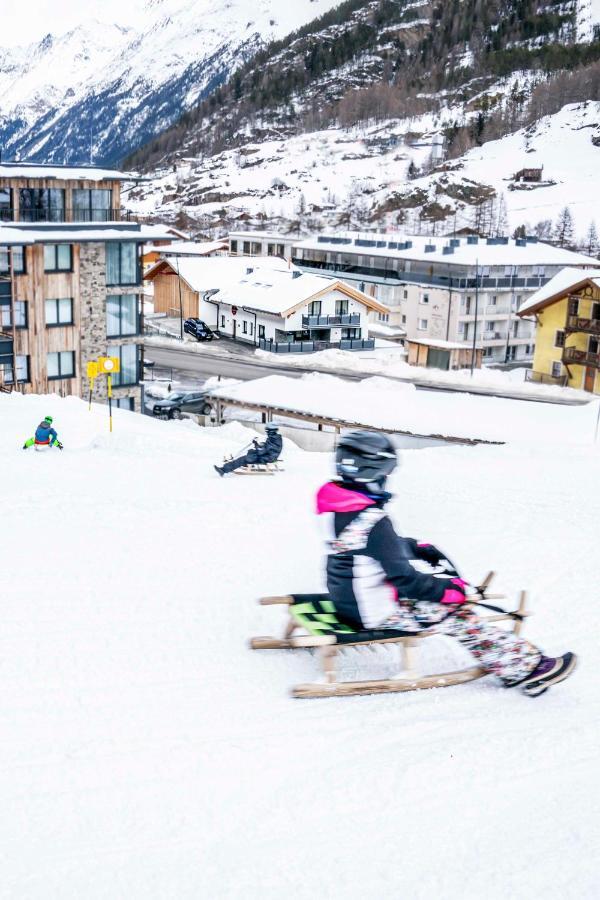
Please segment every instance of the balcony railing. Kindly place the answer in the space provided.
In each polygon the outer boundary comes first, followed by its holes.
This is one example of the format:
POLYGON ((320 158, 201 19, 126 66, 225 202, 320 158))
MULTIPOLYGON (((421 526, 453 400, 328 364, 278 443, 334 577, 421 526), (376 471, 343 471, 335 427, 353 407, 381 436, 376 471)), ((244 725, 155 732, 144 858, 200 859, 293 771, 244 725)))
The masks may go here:
POLYGON ((592 318, 585 318, 569 314, 565 331, 569 333, 578 332, 596 334, 600 334, 600 319, 592 318))
POLYGON ((47 222, 54 223, 84 223, 134 221, 133 213, 129 210, 110 208, 81 210, 68 208, 64 209, 20 209, 18 216, 15 209, 0 209, 0 222, 6 222, 43 223, 47 222))
POLYGON ((279 342, 260 338, 259 343, 259 348, 270 352, 279 353, 310 353, 333 348, 350 351, 357 350, 373 350, 375 346, 375 339, 344 339, 338 342, 320 341, 307 341, 279 342))
POLYGON ((485 331, 482 336, 484 341, 489 341, 506 340, 506 334, 502 334, 501 332, 495 332, 485 331))
POLYGON ((302 315, 302 324, 303 328, 325 328, 335 326, 360 326, 360 314, 344 314, 342 315, 327 315, 323 316, 311 315, 302 315))
POLYGON ((562 361, 566 364, 573 364, 587 366, 596 368, 600 368, 600 353, 596 353, 584 350, 580 350, 573 347, 563 348, 562 361))

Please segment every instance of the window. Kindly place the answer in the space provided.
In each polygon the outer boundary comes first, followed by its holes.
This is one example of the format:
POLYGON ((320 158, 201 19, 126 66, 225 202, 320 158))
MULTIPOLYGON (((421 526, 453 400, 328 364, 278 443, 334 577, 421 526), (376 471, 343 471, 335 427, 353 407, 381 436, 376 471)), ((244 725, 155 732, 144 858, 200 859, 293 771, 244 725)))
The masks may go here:
POLYGON ((389 314, 386 314, 378 313, 378 321, 383 322, 385 323, 389 321, 389 314))
POLYGON ((116 285, 136 285, 140 283, 140 276, 138 260, 138 250, 136 242, 112 242, 106 244, 106 284, 111 286, 116 285))
POLYGON ((44 246, 44 272, 72 271, 72 246, 69 244, 48 244, 44 246))
POLYGON ((559 379, 562 375, 562 363, 554 361, 556 362, 552 362, 551 371, 552 376, 559 379))
POLYGON ((75 376, 75 353, 72 351, 64 351, 62 352, 48 353, 47 358, 47 374, 49 380, 53 380, 65 378, 71 378, 75 376))
POLYGON ((497 305, 497 297, 498 296, 494 295, 490 297, 490 305, 497 305))
POLYGON ((247 255, 250 255, 251 251, 251 246, 250 242, 244 240, 243 245, 243 253, 247 255))
POLYGON ((520 322, 516 321, 513 324, 513 337, 518 337, 519 327, 519 323, 520 322))
POLYGON ((242 320, 242 330, 243 334, 247 334, 248 333, 247 328, 248 323, 247 320, 242 320))
POLYGON ((15 328, 20 329, 27 329, 28 325, 28 320, 27 301, 14 301, 15 324, 15 328))
POLYGON ((405 290, 403 292, 403 299, 408 299, 408 292, 409 291, 405 290))
POLYGON ((139 380, 139 347, 135 344, 122 345, 109 347, 109 355, 116 357, 120 360, 120 372, 113 375, 113 385, 116 387, 120 386, 137 384, 139 380))
POLYGON ((112 191, 109 189, 73 189, 73 203, 72 218, 74 222, 86 222, 90 221, 101 222, 111 221, 112 217, 111 202, 112 204, 112 191))
POLYGON ((488 333, 492 333, 495 331, 496 327, 496 323, 493 321, 487 321, 485 324, 485 331, 488 333))
POLYGON ((341 339, 359 339, 361 335, 361 328, 341 328, 341 339))
POLYGON ((468 315, 470 314, 471 306, 471 297, 467 295, 465 306, 465 314, 468 315))
POLYGON ((45 314, 47 327, 54 327, 73 324, 73 302, 71 298, 62 298, 60 299, 50 299, 45 301, 45 314))
POLYGON ((565 331, 561 330, 557 330, 555 333, 555 337, 554 346, 557 347, 565 347, 565 342, 566 336, 565 331))
POLYGON ((463 322, 459 322, 458 325, 458 334, 460 335, 464 335, 465 331, 465 323, 463 322))
POLYGON ((252 255, 255 255, 260 256, 262 253, 262 244, 258 242, 252 242, 251 247, 251 251, 252 255))
POLYGON ((423 292, 421 295, 420 301, 425 304, 429 303, 430 296, 428 292, 423 292))
POLYGON ((487 358, 491 358, 493 355, 493 348, 489 347, 485 347, 483 350, 483 357, 487 358))
MULTIPOLYGON (((27 329, 28 325, 28 320, 27 303, 24 301, 14 301, 15 329, 27 329)), ((12 330, 12 323, 10 299, 7 297, 4 301, 0 299, 0 329, 12 330)))
POLYGON ((135 399, 132 397, 125 397, 123 398, 113 398, 113 405, 117 408, 125 409, 131 411, 135 411, 135 399))
POLYGON ((265 326, 263 325, 258 325, 258 335, 259 339, 265 339, 265 326))
POLYGON ((107 337, 130 336, 139 334, 138 296, 133 295, 111 295, 107 296, 107 337))
POLYGON ((250 327, 250 336, 253 336, 254 334, 254 323, 252 322, 249 323, 250 327))
POLYGON ((237 240, 231 240, 230 243, 230 249, 231 253, 237 253, 238 244, 237 240))
POLYGON ((12 221, 13 215, 12 189, 8 188, 0 188, 0 221, 12 221))
POLYGON ((406 315, 402 315, 401 318, 401 322, 402 324, 406 324, 407 319, 406 315))
POLYGON ((9 274, 11 260, 10 255, 12 250, 12 259, 13 273, 16 275, 25 273, 25 248, 21 246, 16 246, 11 248, 4 246, 0 248, 0 274, 9 274))
POLYGON ((270 243, 268 245, 267 251, 267 255, 270 256, 275 256, 276 254, 276 249, 274 244, 270 243))
POLYGON ((26 222, 35 222, 42 221, 65 222, 65 191, 61 189, 50 189, 24 188, 19 191, 20 220, 26 222))
POLYGON ((277 247, 277 255, 281 257, 285 257, 285 248, 283 244, 278 244, 277 247))
MULTIPOLYGON (((16 365, 17 383, 28 383, 30 379, 29 368, 29 356, 17 355, 15 358, 16 365)), ((4 379, 6 383, 12 384, 14 379, 12 363, 8 366, 5 366, 4 373, 4 379)))
POLYGON ((225 316, 223 313, 220 318, 221 323, 220 327, 223 328, 225 328, 225 316))
POLYGON ((348 302, 347 298, 342 300, 336 300, 335 305, 335 316, 348 315, 348 302))
POLYGON ((308 315, 321 316, 321 311, 322 305, 321 301, 312 301, 308 306, 308 315))
POLYGON ((427 330, 428 326, 428 320, 426 319, 418 319, 418 323, 417 326, 418 330, 427 330))
POLYGON ((570 298, 568 304, 568 309, 569 315, 574 316, 578 316, 579 308, 579 300, 576 298, 570 298))

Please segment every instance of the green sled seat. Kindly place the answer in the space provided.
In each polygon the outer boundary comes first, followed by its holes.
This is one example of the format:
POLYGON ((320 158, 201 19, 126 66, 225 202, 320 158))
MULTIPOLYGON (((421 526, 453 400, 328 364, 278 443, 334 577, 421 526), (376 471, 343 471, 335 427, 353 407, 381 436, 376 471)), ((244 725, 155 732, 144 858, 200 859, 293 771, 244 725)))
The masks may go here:
POLYGON ((359 630, 339 619, 334 605, 328 594, 292 594, 293 603, 289 608, 290 614, 297 624, 307 630, 313 636, 335 636, 337 644, 351 644, 404 637, 415 636, 415 632, 409 632, 392 629, 381 629, 359 630))

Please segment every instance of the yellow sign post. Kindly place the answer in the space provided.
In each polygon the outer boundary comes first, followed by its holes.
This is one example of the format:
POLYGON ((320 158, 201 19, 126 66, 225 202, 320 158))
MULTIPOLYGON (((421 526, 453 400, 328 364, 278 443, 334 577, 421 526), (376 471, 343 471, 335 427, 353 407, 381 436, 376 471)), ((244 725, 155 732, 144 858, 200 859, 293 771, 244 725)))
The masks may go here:
POLYGON ((113 429, 112 414, 112 375, 120 372, 120 359, 117 357, 101 357, 96 361, 87 362, 87 373, 90 380, 90 410, 91 408, 92 393, 95 378, 102 375, 106 375, 107 379, 109 414, 109 430, 111 433, 113 429))

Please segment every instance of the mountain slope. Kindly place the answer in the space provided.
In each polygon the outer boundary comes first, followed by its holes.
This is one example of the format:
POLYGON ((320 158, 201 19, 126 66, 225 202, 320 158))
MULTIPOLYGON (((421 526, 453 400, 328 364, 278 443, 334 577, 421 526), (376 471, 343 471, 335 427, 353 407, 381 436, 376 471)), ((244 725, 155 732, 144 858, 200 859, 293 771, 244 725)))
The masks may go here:
POLYGON ((91 139, 94 162, 112 163, 167 127, 193 104, 213 90, 269 40, 282 36, 335 4, 339 0, 298 0, 283 7, 275 0, 148 0, 139 33, 89 23, 59 39, 49 36, 37 46, 0 52, 0 143, 6 154, 43 160, 75 163, 89 161, 91 139))

